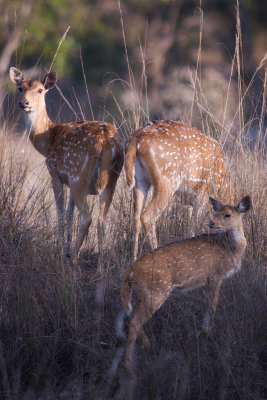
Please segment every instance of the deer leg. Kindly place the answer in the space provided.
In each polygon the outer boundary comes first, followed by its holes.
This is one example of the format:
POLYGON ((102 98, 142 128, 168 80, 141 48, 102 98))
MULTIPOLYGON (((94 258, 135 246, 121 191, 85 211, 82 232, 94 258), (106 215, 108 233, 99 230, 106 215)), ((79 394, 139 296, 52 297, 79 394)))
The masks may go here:
POLYGON ((151 248, 154 249, 158 247, 158 244, 156 234, 156 220, 164 210, 167 205, 170 194, 166 188, 155 188, 152 199, 148 206, 142 214, 141 217, 141 221, 148 238, 151 248))
POLYGON ((125 359, 125 366, 127 370, 130 375, 134 375, 133 370, 133 361, 134 348, 138 335, 143 340, 143 344, 148 348, 149 346, 149 342, 143 330, 143 326, 162 305, 168 297, 170 293, 170 290, 164 293, 155 292, 151 292, 151 289, 142 293, 138 293, 138 298, 140 299, 135 305, 133 309, 132 316, 129 325, 129 331, 127 341, 125 359))
POLYGON ((70 189, 73 200, 78 210, 80 215, 79 232, 75 245, 72 258, 73 258, 74 262, 77 260, 79 252, 85 237, 91 224, 92 220, 91 212, 88 205, 87 200, 87 195, 85 191, 82 192, 71 187, 70 189))
POLYGON ((218 173, 218 172, 214 174, 214 179, 217 189, 217 196, 226 203, 232 203, 232 195, 231 182, 229 173, 225 169, 224 160, 220 157, 215 161, 214 170, 215 171, 220 171, 220 173, 218 173))
POLYGON ((99 215, 97 228, 98 238, 98 260, 97 271, 100 275, 98 281, 96 285, 96 293, 95 297, 97 305, 103 305, 104 300, 105 286, 104 266, 103 253, 103 243, 104 227, 104 223, 106 212, 107 203, 105 202, 101 202, 101 197, 100 199, 100 211, 99 215))
POLYGON ((71 249, 72 233, 73 217, 75 204, 71 192, 69 196, 68 206, 66 212, 67 232, 67 241, 65 251, 66 256, 71 256, 71 249))
POLYGON ((79 233, 78 236, 75 246, 73 254, 73 259, 76 260, 77 260, 79 253, 79 251, 81 247, 85 237, 91 224, 92 220, 90 212, 86 210, 83 210, 83 212, 79 214, 81 215, 80 216, 79 233))
POLYGON ((126 348, 125 361, 125 366, 127 370, 130 375, 134 375, 133 370, 133 356, 135 343, 139 334, 142 330, 143 326, 153 314, 153 312, 148 310, 144 303, 138 303, 134 308, 132 315, 133 316, 129 324, 129 330, 126 348))
POLYGON ((149 348, 150 350, 150 343, 148 338, 147 337, 147 336, 144 331, 143 328, 142 328, 139 333, 138 337, 138 341, 139 339, 142 346, 143 347, 148 350, 149 348))
POLYGON ((102 275, 104 271, 103 262, 103 245, 104 229, 105 219, 108 209, 110 205, 104 200, 100 198, 100 210, 99 215, 97 228, 98 238, 98 265, 97 269, 100 274, 102 275))
POLYGON ((98 272, 102 275, 104 271, 103 262, 103 246, 104 226, 104 217, 105 203, 101 203, 103 204, 100 204, 100 211, 99 215, 97 228, 98 240, 98 264, 97 268, 98 272))
POLYGON ((189 224, 188 231, 188 236, 191 237, 195 235, 195 231, 194 227, 197 226, 200 222, 201 218, 200 218, 208 202, 208 196, 205 192, 201 192, 197 194, 196 194, 194 198, 193 197, 192 208, 192 212, 189 224))
POLYGON ((115 176, 110 176, 109 180, 104 190, 100 195, 100 208, 98 222, 98 250, 99 254, 98 263, 98 272, 103 275, 103 246, 104 232, 105 220, 111 204, 114 192, 117 179, 118 175, 113 175, 115 176))
POLYGON ((52 184, 56 205, 58 224, 58 232, 59 242, 60 246, 62 246, 64 238, 64 197, 63 184, 60 178, 58 177, 52 177, 52 184))
POLYGON ((98 238, 98 263, 97 270, 100 276, 99 281, 96 287, 96 303, 102 305, 104 300, 105 285, 104 266, 103 244, 104 240, 104 231, 106 216, 109 210, 112 201, 113 195, 115 188, 117 177, 114 176, 115 180, 111 178, 108 183, 104 190, 100 195, 100 206, 98 222, 97 228, 98 238))
POLYGON ((208 335, 210 335, 211 329, 211 320, 215 314, 218 303, 219 297, 219 293, 222 281, 221 277, 216 279, 210 279, 208 282, 209 297, 208 301, 209 301, 207 310, 205 314, 204 320, 202 326, 202 330, 208 335))
POLYGON ((138 241, 140 232, 141 224, 140 216, 144 205, 147 192, 145 193, 137 186, 135 186, 134 189, 134 235, 133 240, 134 244, 133 257, 133 261, 135 261, 137 257, 138 251, 138 241))

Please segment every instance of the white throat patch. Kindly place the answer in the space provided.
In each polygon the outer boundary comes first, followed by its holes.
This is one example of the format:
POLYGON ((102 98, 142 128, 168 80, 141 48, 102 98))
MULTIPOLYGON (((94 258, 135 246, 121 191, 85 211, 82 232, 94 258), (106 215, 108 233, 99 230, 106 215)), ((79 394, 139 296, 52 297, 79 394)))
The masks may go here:
POLYGON ((28 112, 24 112, 26 126, 28 133, 31 133, 32 129, 33 130, 37 113, 36 111, 30 111, 28 112))
POLYGON ((236 230, 232 230, 231 233, 233 238, 235 242, 239 243, 244 241, 247 239, 245 239, 243 231, 236 230))

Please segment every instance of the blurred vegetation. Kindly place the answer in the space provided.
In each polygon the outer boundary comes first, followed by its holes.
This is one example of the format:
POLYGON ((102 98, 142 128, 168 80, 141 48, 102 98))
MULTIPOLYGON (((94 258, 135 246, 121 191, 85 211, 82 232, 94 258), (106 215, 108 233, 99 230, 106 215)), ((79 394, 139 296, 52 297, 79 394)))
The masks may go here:
MULTIPOLYGON (((0 0, 0 19, 2 30, 0 38, 0 76, 4 78, 11 64, 26 70, 36 65, 45 69, 49 68, 60 40, 69 25, 70 30, 60 49, 53 67, 58 71, 60 77, 66 77, 75 83, 83 81, 80 55, 82 57, 88 85, 94 86, 103 85, 103 79, 108 72, 113 72, 123 79, 128 76, 120 18, 119 4, 118 0, 78 0, 74 2, 69 0, 23 0, 0 0)), ((121 0, 121 6, 128 52, 133 67, 139 65, 141 55, 140 45, 147 65, 148 86, 152 99, 158 95, 157 91, 164 85, 164 80, 169 79, 172 69, 178 65, 192 66, 196 64, 200 25, 200 5, 204 14, 204 22, 202 46, 202 63, 222 69, 224 64, 232 57, 235 45, 233 40, 236 22, 236 2, 232 0, 207 0, 203 1, 189 0, 121 0)), ((240 7, 243 35, 244 55, 245 71, 249 75, 263 56, 266 49, 266 2, 259 0, 241 0, 240 7)))

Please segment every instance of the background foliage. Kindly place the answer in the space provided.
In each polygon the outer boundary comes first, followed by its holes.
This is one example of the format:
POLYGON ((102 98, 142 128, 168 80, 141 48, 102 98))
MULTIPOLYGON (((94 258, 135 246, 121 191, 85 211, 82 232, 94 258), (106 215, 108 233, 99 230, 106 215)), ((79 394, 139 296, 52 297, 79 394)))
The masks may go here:
MULTIPOLYGON (((44 0, 6 1, 0 0, 0 20, 2 32, 0 39, 0 73, 2 89, 0 94, 4 97, 8 70, 12 64, 32 74, 32 67, 40 74, 50 67, 61 37, 70 25, 70 29, 57 55, 53 68, 57 70, 60 78, 66 80, 68 87, 74 87, 80 96, 85 96, 82 63, 90 93, 94 104, 103 105, 102 99, 107 94, 103 87, 117 77, 127 80, 128 74, 120 16, 120 5, 123 18, 129 60, 134 71, 142 73, 143 63, 145 63, 148 95, 152 116, 160 117, 183 118, 187 111, 186 106, 181 106, 181 98, 186 105, 193 95, 188 88, 190 79, 188 68, 195 68, 198 56, 199 36, 200 28, 202 29, 201 52, 201 79, 211 82, 206 84, 206 91, 211 92, 214 86, 224 88, 229 77, 232 58, 235 50, 236 2, 232 0, 156 0, 152 2, 147 0, 124 0, 120 3, 116 0, 75 0, 44 0)), ((243 51, 242 59, 245 84, 249 81, 253 72, 265 53, 267 46, 266 3, 259 0, 241 0, 240 5, 243 51)), ((123 101, 127 103, 127 96, 123 87, 123 101)), ((259 89, 256 84, 256 97, 259 89)), ((120 91, 116 86, 115 91, 120 91)))

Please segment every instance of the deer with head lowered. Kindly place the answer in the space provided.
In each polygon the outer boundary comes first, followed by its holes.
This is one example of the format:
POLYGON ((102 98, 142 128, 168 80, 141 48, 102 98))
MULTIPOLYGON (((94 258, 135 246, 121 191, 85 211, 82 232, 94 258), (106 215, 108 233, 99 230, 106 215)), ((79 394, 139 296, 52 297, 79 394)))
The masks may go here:
POLYGON ((128 139, 126 144, 125 163, 126 178, 128 187, 134 191, 134 242, 133 259, 137 259, 138 247, 138 241, 141 223, 147 235, 152 249, 157 248, 156 226, 155 222, 167 205, 170 198, 176 192, 185 193, 189 204, 193 207, 189 234, 193 235, 192 222, 195 224, 201 208, 208 203, 208 195, 213 194, 214 190, 222 200, 230 202, 230 186, 228 182, 222 150, 218 142, 195 128, 180 122, 170 121, 153 121, 133 133, 128 139), (153 188, 152 199, 145 205, 149 188, 153 188))
POLYGON ((132 364, 134 348, 137 337, 140 336, 144 344, 149 344, 148 340, 142 329, 144 325, 163 304, 167 299, 174 288, 182 290, 193 289, 207 283, 208 287, 209 300, 202 328, 205 333, 211 334, 212 318, 216 310, 219 298, 219 291, 223 280, 231 276, 240 269, 242 257, 246 247, 246 241, 243 230, 242 215, 251 209, 251 198, 247 196, 241 200, 237 206, 224 205, 210 196, 210 201, 214 212, 211 216, 209 225, 211 232, 176 242, 156 250, 142 257, 129 266, 125 273, 121 288, 121 300, 124 311, 120 313, 117 322, 117 333, 122 339, 126 339, 123 328, 123 323, 126 316, 130 316, 129 330, 126 348, 125 363, 128 373, 133 374, 132 364))
POLYGON ((59 124, 53 123, 48 116, 46 108, 45 97, 46 92, 55 86, 57 79, 57 72, 48 72, 43 81, 26 79, 17 68, 11 67, 10 72, 10 78, 21 93, 19 105, 24 112, 26 125, 30 139, 34 147, 45 157, 48 170, 51 176, 54 195, 56 203, 60 240, 62 241, 64 233, 64 196, 63 185, 67 185, 70 190, 68 205, 66 213, 67 229, 66 253, 75 261, 78 257, 79 251, 92 221, 91 212, 87 202, 87 194, 99 195, 100 203, 100 208, 98 220, 98 242, 99 252, 98 271, 102 271, 102 258, 103 224, 110 206, 115 188, 123 163, 123 153, 120 138, 117 130, 112 124, 96 121, 74 122, 59 124), (73 213, 76 205, 80 215, 79 232, 73 252, 71 250, 71 244, 73 213))

